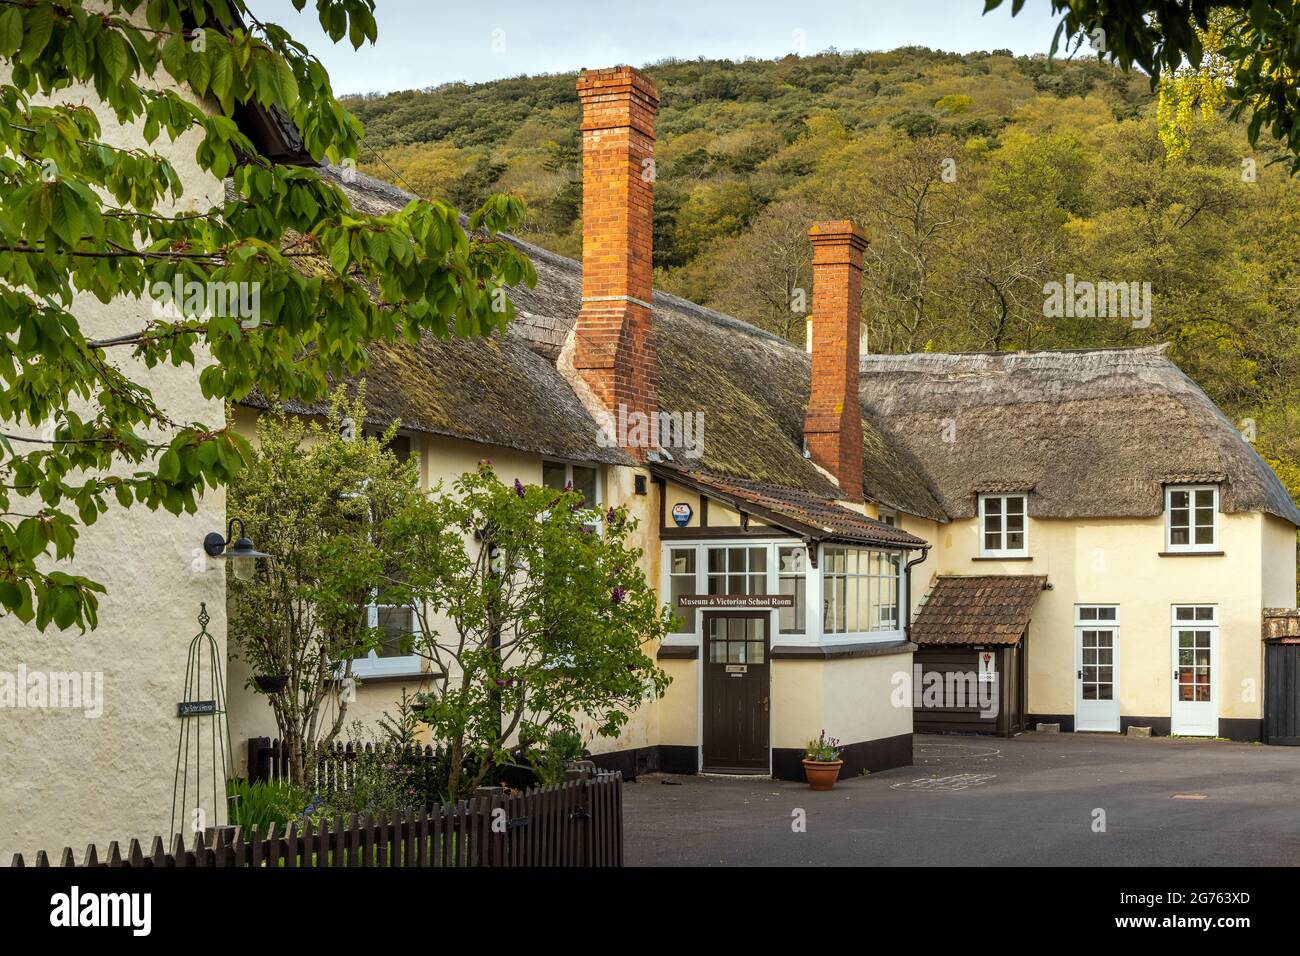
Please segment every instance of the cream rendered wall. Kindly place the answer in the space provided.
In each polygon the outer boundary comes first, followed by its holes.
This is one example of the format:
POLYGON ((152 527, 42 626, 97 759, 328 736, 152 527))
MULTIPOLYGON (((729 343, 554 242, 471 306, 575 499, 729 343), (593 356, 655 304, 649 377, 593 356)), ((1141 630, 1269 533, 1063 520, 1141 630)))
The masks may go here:
MULTIPOLYGON (((441 436, 413 433, 413 447, 420 455, 422 486, 431 490, 441 485, 448 491, 458 477, 477 468, 480 461, 489 459, 500 478, 509 485, 517 478, 525 484, 541 484, 544 459, 538 455, 441 436)), ((601 467, 602 507, 624 504, 638 521, 631 543, 644 551, 644 570, 651 582, 659 581, 658 504, 655 492, 636 496, 633 469, 622 467, 601 467)), ((246 738, 277 735, 273 714, 264 696, 245 686, 251 675, 243 661, 230 660, 229 672, 231 732, 241 769, 246 769, 246 738)), ((404 690, 411 694, 429 687, 417 674, 408 677, 359 680, 354 701, 348 705, 343 736, 346 740, 354 722, 374 732, 382 715, 393 712, 404 690)), ((657 744, 657 702, 650 701, 632 713, 623 733, 615 739, 592 737, 588 745, 595 754, 657 744)), ((248 438, 255 439, 257 411, 239 406, 232 417, 237 429, 248 438)), ((434 625, 449 628, 451 623, 444 619, 434 625)), ((653 657, 655 647, 646 650, 653 657)), ((588 723, 579 721, 586 731, 588 723)))
MULTIPOLYGON (((0 670, 98 672, 103 674, 103 714, 95 720, 69 710, 0 709, 0 859, 45 848, 52 853, 70 844, 79 855, 87 844, 163 835, 169 827, 179 725, 175 707, 182 696, 188 643, 198 630, 196 619, 202 601, 211 615, 209 629, 224 652, 226 631, 224 563, 208 561, 200 548, 205 533, 225 528, 224 492, 208 492, 194 515, 175 516, 139 505, 124 510, 114 502, 92 527, 83 529, 73 561, 57 568, 90 577, 108 587, 100 600, 99 627, 89 632, 47 630, 44 634, 12 617, 0 618, 0 670)), ((148 371, 124 349, 110 350, 110 360, 149 388, 158 404, 172 419, 219 424, 225 416, 220 402, 203 399, 197 385, 197 369, 162 365, 148 371)), ((193 158, 200 138, 193 132, 170 144, 164 136, 151 147, 172 161, 185 190, 175 210, 204 210, 224 200, 222 184, 201 170, 193 158)), ((110 336, 140 329, 151 317, 150 303, 119 298, 106 306, 90 295, 79 295, 72 308, 88 335, 110 336)), ((144 147, 141 124, 119 125, 110 109, 100 108, 91 88, 74 87, 58 92, 57 102, 85 102, 97 110, 104 143, 124 148, 144 147)), ((208 363, 204 353, 196 348, 198 369, 208 363)))
POLYGON ((894 690, 900 680, 911 680, 912 652, 906 651, 882 656, 834 658, 827 660, 777 660, 772 664, 772 710, 771 744, 773 748, 802 748, 822 730, 846 744, 859 743, 913 733, 913 718, 910 696, 904 694, 901 700, 894 690))
POLYGON ((1263 591, 1263 607, 1296 608, 1296 571, 1297 537, 1296 529, 1287 521, 1265 514, 1262 539, 1263 591))
POLYGON ((1164 544, 1164 517, 1064 520, 1028 519, 1029 560, 978 560, 978 526, 974 518, 937 526, 909 518, 904 526, 935 543, 929 560, 913 570, 913 608, 923 601, 937 575, 1045 574, 1054 588, 1041 594, 1031 622, 1028 649, 1030 714, 1073 714, 1075 705, 1075 604, 1118 604, 1120 608, 1120 709, 1123 716, 1168 717, 1172 698, 1171 605, 1185 603, 1217 603, 1220 614, 1219 684, 1220 718, 1259 718, 1262 657, 1260 644, 1261 616, 1265 589, 1284 606, 1294 606, 1295 531, 1282 521, 1254 513, 1219 515, 1222 555, 1160 557, 1164 544))

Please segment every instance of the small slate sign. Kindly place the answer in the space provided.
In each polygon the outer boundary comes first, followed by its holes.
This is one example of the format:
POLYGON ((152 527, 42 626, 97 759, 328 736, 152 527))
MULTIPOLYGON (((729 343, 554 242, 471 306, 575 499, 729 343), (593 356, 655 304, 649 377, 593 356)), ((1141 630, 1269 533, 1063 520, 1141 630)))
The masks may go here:
POLYGON ((203 716, 216 714, 216 702, 213 700, 184 701, 177 704, 178 717, 203 716))

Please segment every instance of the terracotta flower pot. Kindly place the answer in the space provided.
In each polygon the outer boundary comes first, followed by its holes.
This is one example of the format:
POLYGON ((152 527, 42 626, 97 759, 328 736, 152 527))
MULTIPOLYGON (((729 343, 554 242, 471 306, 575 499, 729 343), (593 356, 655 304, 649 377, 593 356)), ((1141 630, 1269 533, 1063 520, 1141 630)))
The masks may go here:
POLYGON ((827 761, 817 761, 805 759, 802 761, 805 771, 806 777, 811 789, 815 791, 828 791, 832 789, 838 777, 843 764, 843 760, 827 761))

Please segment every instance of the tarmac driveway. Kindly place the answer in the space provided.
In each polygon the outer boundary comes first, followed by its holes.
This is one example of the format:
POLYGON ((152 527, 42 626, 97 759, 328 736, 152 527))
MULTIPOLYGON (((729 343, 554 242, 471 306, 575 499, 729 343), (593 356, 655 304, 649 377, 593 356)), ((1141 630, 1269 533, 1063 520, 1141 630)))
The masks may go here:
POLYGON ((917 735, 914 745, 915 765, 842 781, 830 793, 813 793, 805 784, 757 778, 649 775, 625 786, 625 862, 629 865, 1169 865, 1294 865, 1300 862, 1300 748, 1272 747, 1207 740, 1032 733, 1011 739, 917 735))

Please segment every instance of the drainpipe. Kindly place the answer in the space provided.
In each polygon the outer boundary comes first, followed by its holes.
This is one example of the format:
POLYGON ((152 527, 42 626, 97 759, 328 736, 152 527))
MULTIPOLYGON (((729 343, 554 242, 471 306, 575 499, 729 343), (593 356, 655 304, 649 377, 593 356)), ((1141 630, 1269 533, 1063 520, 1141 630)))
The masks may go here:
POLYGON ((906 639, 910 642, 911 624, 910 606, 912 593, 911 576, 911 570, 913 566, 922 563, 928 558, 929 545, 921 549, 920 556, 907 562, 904 567, 905 591, 909 606, 904 610, 906 614, 904 631, 906 639))

